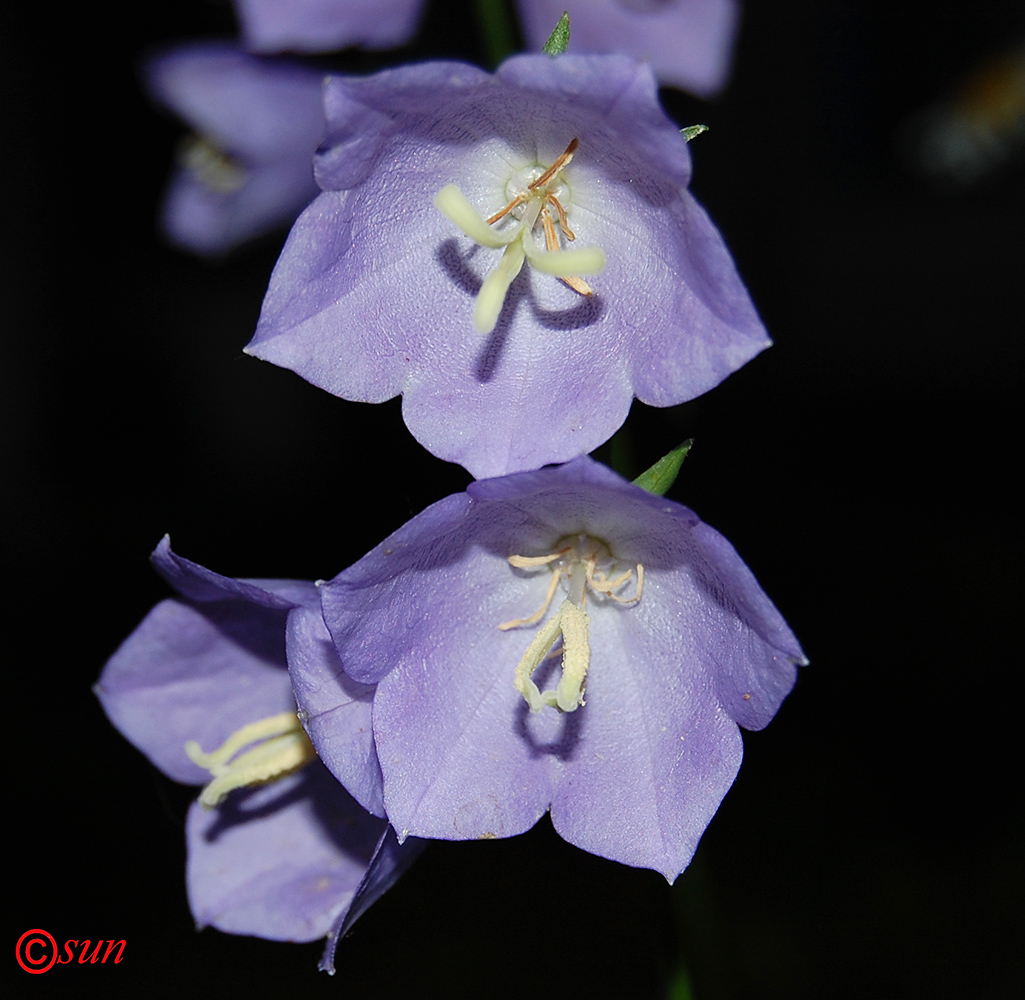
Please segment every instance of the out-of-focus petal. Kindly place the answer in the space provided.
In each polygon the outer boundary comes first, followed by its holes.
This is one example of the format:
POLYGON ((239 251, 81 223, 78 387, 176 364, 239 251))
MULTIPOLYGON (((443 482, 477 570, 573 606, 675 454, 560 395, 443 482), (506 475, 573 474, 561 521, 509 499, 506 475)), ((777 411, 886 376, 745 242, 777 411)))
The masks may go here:
POLYGON ((234 0, 246 43, 252 51, 268 53, 287 51, 304 52, 327 52, 354 46, 378 50, 398 46, 410 40, 417 28, 423 0, 234 0))
POLYGON ((164 230, 175 243, 199 253, 218 254, 276 227, 291 222, 318 191, 312 173, 312 156, 325 130, 321 99, 322 73, 285 61, 257 58, 228 43, 205 42, 170 49, 151 57, 146 66, 146 85, 155 99, 181 117, 198 135, 185 144, 169 186, 162 214, 164 230))
MULTIPOLYGON (((723 88, 728 79, 740 11, 738 0, 589 0, 572 8, 570 51, 576 53, 620 52, 649 62, 660 80, 703 97, 712 97, 723 88)), ((540 50, 566 7, 565 0, 517 0, 526 38, 531 49, 540 50)))

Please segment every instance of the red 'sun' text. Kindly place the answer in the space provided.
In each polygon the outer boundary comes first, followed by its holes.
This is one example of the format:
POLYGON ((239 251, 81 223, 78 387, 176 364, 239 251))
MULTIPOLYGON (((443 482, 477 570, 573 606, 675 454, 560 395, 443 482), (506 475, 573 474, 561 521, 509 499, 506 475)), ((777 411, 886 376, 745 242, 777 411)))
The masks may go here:
POLYGON ((47 931, 38 928, 23 932, 16 945, 16 959, 21 968, 34 975, 48 972, 54 965, 77 964, 105 964, 111 958, 111 964, 121 963, 126 944, 124 939, 95 940, 85 939, 67 939, 60 949, 53 936, 47 931))

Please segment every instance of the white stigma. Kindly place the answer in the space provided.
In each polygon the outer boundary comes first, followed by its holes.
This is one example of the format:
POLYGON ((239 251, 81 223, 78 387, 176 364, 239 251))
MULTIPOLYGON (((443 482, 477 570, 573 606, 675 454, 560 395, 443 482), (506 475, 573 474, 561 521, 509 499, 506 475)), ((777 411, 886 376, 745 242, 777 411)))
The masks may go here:
POLYGON ((607 599, 622 605, 638 603, 643 593, 644 572, 642 564, 619 572, 615 561, 604 544, 581 534, 554 553, 540 556, 510 555, 507 560, 514 568, 525 569, 549 568, 553 574, 542 606, 531 616, 502 623, 498 627, 505 630, 536 624, 547 614, 560 581, 567 583, 568 595, 553 617, 538 630, 515 669, 514 685, 534 713, 550 706, 569 713, 584 704, 584 690, 590 660, 589 615, 584 611, 588 590, 602 600, 607 599), (561 638, 562 667, 560 680, 555 688, 541 691, 531 677, 561 638), (623 597, 617 593, 636 577, 636 590, 632 597, 623 597))
POLYGON ((605 266, 605 253, 597 246, 563 251, 558 231, 569 241, 576 240, 561 199, 567 199, 568 188, 562 177, 562 170, 571 162, 579 141, 574 139, 551 166, 532 177, 537 168, 518 172, 508 182, 505 195, 511 199, 507 205, 486 220, 454 184, 447 185, 435 195, 434 204, 461 231, 481 246, 504 250, 501 260, 484 281, 477 296, 473 318, 475 328, 482 333, 490 333, 496 325, 509 289, 526 260, 539 271, 559 278, 579 294, 590 296, 594 291, 578 275, 599 273, 605 266), (539 224, 543 229, 545 250, 538 248, 533 232, 539 224), (492 226, 508 216, 517 221, 499 231, 492 226))
POLYGON ((316 757, 316 753, 295 712, 286 712, 245 725, 231 735, 219 749, 204 753, 197 741, 189 740, 183 748, 191 761, 212 773, 213 780, 205 786, 199 798, 200 805, 208 809, 218 805, 234 789, 265 783, 298 771, 316 757))

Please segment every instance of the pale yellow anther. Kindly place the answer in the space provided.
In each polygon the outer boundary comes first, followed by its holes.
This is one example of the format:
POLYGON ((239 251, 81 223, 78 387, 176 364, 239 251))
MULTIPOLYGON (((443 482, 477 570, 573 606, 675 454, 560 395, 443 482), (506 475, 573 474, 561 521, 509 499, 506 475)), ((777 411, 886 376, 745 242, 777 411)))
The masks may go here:
POLYGON ((205 786, 199 798, 200 804, 206 808, 217 806, 232 790, 270 781, 293 773, 315 759, 316 753, 295 712, 285 712, 244 726, 235 732, 216 750, 204 752, 196 741, 188 741, 184 748, 190 760, 211 773, 213 780, 205 786))
POLYGON ((561 570, 557 570, 552 576, 545 599, 540 608, 527 618, 516 619, 499 624, 498 628, 504 631, 524 625, 530 625, 540 621, 547 611, 555 593, 561 574, 561 570))
POLYGON ((478 293, 473 314, 474 327, 481 333, 490 333, 496 326, 509 290, 526 260, 539 271, 558 278, 579 294, 589 296, 593 294, 591 287, 578 275, 599 273, 604 267, 607 259, 599 246, 563 251, 550 209, 554 209, 563 234, 570 242, 576 238, 568 223, 568 214, 557 193, 567 191, 560 174, 573 158, 580 142, 575 137, 560 156, 535 179, 520 189, 502 209, 485 219, 454 184, 445 185, 435 197, 434 204, 453 224, 479 245, 493 249, 505 248, 501 260, 484 281, 478 293), (513 225, 498 230, 491 227, 514 212, 516 220, 513 225), (534 228, 540 222, 543 232, 545 250, 540 249, 535 242, 534 228))
POLYGON ((570 547, 564 547, 556 552, 545 555, 528 557, 515 554, 508 556, 507 560, 510 565, 517 568, 532 568, 547 565, 556 560, 570 551, 570 547))

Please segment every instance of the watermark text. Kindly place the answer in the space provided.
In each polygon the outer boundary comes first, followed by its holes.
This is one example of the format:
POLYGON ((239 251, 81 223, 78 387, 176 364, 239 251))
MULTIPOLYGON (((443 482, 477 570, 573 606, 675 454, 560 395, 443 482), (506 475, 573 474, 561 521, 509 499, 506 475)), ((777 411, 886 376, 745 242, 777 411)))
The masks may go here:
POLYGON ((59 947, 54 937, 46 930, 35 928, 23 933, 17 942, 15 952, 17 961, 23 970, 32 974, 43 974, 57 965, 78 964, 105 964, 110 960, 111 964, 119 964, 123 959, 126 943, 125 939, 68 939, 59 947))

